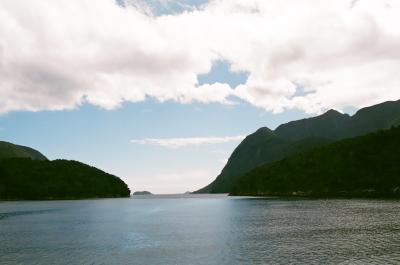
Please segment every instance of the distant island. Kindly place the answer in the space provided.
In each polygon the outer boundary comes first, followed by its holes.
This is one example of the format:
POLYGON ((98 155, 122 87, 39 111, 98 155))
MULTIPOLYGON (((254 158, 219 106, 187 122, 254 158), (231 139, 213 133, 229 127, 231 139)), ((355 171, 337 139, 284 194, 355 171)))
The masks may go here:
MULTIPOLYGON (((352 116, 331 110, 319 116, 311 118, 294 121, 281 125, 274 130, 264 127, 245 138, 234 151, 219 176, 207 186, 194 193, 228 193, 232 195, 247 194, 273 194, 274 192, 268 192, 267 181, 263 178, 269 178, 271 171, 267 173, 263 170, 271 164, 277 165, 277 161, 284 161, 297 155, 301 156, 314 150, 321 150, 325 147, 333 148, 335 143, 339 144, 343 140, 361 136, 381 130, 386 130, 400 125, 400 101, 390 101, 361 109, 352 116)), ((354 173, 359 175, 363 167, 368 168, 373 165, 379 165, 379 156, 375 159, 368 160, 369 165, 364 165, 365 161, 361 160, 350 160, 348 166, 357 167, 360 171, 354 173)), ((326 168, 322 168, 322 164, 317 163, 318 169, 314 174, 324 174, 333 165, 325 164, 326 168)), ((286 171, 281 168, 276 173, 276 179, 286 171)), ((330 150, 333 159, 339 150, 330 150)), ((324 156, 325 152, 313 157, 318 162, 319 155, 324 156)), ((350 153, 352 148, 359 148, 355 145, 347 147, 350 153)), ((324 176, 317 175, 312 177, 310 172, 309 178, 320 177, 324 176)), ((284 191, 294 193, 298 192, 290 189, 284 191)), ((309 193, 303 186, 301 192, 309 193)), ((390 163, 396 163, 400 162, 392 159, 390 163)), ((390 169, 396 166, 387 164, 390 169)), ((364 189, 362 184, 359 189, 364 189)), ((381 139, 375 139, 378 143, 381 139)), ((397 179, 390 177, 393 181, 397 179)))
POLYGON ((34 149, 5 142, 0 142, 0 200, 34 200, 67 199, 100 198, 129 197, 130 191, 127 185, 119 178, 115 176, 104 172, 96 168, 76 161, 60 160, 49 161, 44 155, 34 149))
POLYGON ((152 193, 148 191, 137 191, 132 194, 133 195, 152 195, 152 193))

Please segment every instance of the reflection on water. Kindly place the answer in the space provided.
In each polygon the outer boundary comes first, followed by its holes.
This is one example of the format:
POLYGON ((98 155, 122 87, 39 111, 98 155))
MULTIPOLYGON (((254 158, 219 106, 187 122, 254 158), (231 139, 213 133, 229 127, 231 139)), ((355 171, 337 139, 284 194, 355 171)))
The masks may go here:
POLYGON ((23 215, 37 214, 50 212, 51 211, 55 211, 50 209, 49 210, 45 210, 27 211, 18 211, 10 212, 0 213, 0 220, 3 219, 16 216, 23 215))
POLYGON ((144 196, 139 199, 121 199, 74 201, 32 202, 0 202, 0 264, 366 264, 400 264, 400 201, 359 200, 294 200, 272 199, 231 198, 224 196, 196 196, 186 195, 168 197, 144 196))

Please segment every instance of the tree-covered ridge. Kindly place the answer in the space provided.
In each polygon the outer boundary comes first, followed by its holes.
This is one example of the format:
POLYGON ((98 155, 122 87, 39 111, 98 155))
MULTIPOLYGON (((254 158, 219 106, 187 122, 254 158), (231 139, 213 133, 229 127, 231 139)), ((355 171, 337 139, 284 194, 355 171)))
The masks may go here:
POLYGON ((331 110, 319 116, 290 122, 279 126, 275 131, 264 127, 244 139, 234 151, 218 177, 210 184, 196 192, 201 193, 225 193, 230 192, 233 185, 239 176, 267 162, 272 162, 297 153, 306 151, 338 140, 362 135, 382 129, 387 129, 393 126, 400 125, 400 101, 391 101, 361 109, 352 116, 331 110))
POLYGON ((22 158, 29 158, 39 160, 47 160, 47 158, 42 154, 38 151, 28 147, 13 144, 8 142, 0 141, 0 159, 9 158, 21 157, 22 158))
POLYGON ((97 198, 126 197, 130 196, 130 191, 127 185, 119 178, 95 168, 76 161, 61 160, 47 161, 33 160, 29 158, 11 158, 0 160, 0 199, 5 200, 9 200, 30 199, 34 200, 41 199, 68 199, 97 198))
POLYGON ((311 137, 297 141, 286 140, 273 134, 268 128, 261 128, 253 134, 249 135, 234 151, 221 173, 213 183, 197 192, 216 193, 228 193, 231 189, 236 179, 243 174, 262 164, 279 160, 289 155, 312 149, 316 147, 322 146, 331 142, 331 140, 317 137, 311 137))
POLYGON ((393 126, 399 125, 400 119, 400 100, 398 101, 389 101, 361 109, 352 116, 347 115, 334 110, 330 110, 322 115, 306 119, 294 121, 281 125, 274 131, 276 135, 286 139, 297 140, 312 136, 316 136, 339 140, 342 139, 358 136, 383 129, 388 129, 393 126))
POLYGON ((344 140, 300 154, 294 155, 273 163, 268 163, 253 170, 239 178, 231 191, 231 195, 297 195, 320 196, 367 196, 400 197, 400 127, 344 140))

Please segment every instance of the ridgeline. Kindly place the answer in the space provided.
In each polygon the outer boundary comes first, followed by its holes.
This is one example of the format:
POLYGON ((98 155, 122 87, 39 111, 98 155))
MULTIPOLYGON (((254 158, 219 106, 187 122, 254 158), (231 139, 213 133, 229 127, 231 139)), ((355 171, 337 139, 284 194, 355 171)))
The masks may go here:
POLYGON ((277 195, 289 195, 327 197, 335 196, 358 197, 400 197, 400 127, 391 129, 349 139, 339 141, 332 144, 303 153, 291 156, 278 161, 261 166, 240 177, 231 190, 230 195, 256 195, 260 196, 277 195))
POLYGON ((47 158, 42 154, 38 151, 28 147, 24 146, 16 145, 8 142, 0 141, 0 159, 11 158, 19 157, 22 158, 29 158, 37 160, 47 160, 47 158))
POLYGON ((119 178, 95 168, 76 161, 60 160, 50 161, 37 151, 33 149, 2 142, 0 145, 0 200, 33 200, 66 199, 101 198, 130 197, 130 191, 127 185, 119 178))
POLYGON ((357 113, 352 116, 331 110, 319 116, 311 118, 294 121, 281 125, 275 130, 271 130, 265 127, 258 130, 244 139, 234 151, 220 174, 212 183, 194 193, 230 193, 237 180, 244 174, 264 164, 274 162, 289 156, 312 150, 343 139, 359 136, 379 130, 384 129, 388 129, 394 126, 400 125, 400 101, 389 101, 373 106, 361 109, 357 113))

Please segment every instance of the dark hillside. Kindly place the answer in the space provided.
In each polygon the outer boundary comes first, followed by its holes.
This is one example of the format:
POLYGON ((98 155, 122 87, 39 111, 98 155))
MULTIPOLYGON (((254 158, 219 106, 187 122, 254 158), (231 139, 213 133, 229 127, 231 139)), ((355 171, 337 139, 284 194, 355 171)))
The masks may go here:
POLYGON ((320 196, 364 196, 395 197, 400 196, 400 128, 393 128, 388 130, 344 140, 307 152, 291 156, 279 161, 258 167, 239 178, 231 191, 231 195, 295 195, 320 196))

